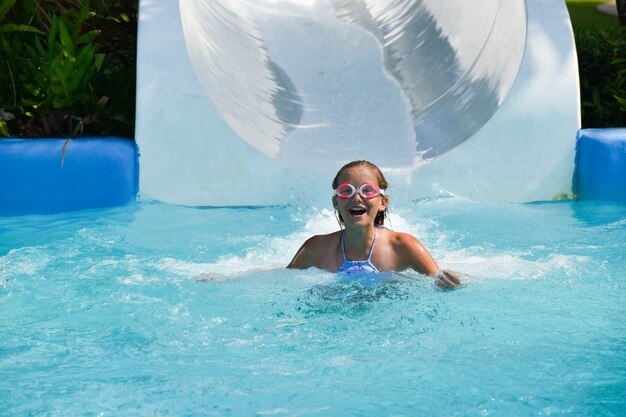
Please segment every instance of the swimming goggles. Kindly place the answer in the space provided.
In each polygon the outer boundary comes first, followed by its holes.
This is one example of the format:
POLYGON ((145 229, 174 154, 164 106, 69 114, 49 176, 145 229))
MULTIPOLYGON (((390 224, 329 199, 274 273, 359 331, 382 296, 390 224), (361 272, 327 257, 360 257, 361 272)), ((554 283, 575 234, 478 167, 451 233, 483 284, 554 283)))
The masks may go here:
MULTIPOLYGON (((384 195, 384 191, 377 186, 373 184, 367 183, 363 183, 358 189, 359 194, 366 199, 371 199, 376 197, 380 195, 384 195)), ((344 183, 335 188, 335 194, 339 197, 343 199, 348 199, 354 196, 357 190, 352 184, 348 183, 344 183)))

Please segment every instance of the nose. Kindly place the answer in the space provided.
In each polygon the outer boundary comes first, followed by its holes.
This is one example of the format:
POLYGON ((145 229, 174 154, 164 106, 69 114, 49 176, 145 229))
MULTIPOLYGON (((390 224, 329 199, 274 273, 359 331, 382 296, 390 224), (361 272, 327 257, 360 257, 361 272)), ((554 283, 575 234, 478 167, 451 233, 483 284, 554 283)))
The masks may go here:
POLYGON ((358 190, 354 193, 354 194, 350 199, 350 200, 354 200, 362 202, 365 201, 364 197, 362 196, 358 190))

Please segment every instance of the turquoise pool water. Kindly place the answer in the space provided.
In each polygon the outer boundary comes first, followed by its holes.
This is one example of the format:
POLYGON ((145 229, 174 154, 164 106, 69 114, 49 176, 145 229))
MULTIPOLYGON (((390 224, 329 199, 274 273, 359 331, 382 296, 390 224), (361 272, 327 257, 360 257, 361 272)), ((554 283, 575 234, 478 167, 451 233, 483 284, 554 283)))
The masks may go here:
POLYGON ((289 207, 241 208, 188 208, 147 201, 129 207, 47 216, 29 216, 0 219, 0 415, 139 416, 622 416, 626 410, 626 206, 603 203, 486 204, 448 198, 411 202, 393 211, 391 227, 416 234, 442 264, 464 273, 465 287, 449 293, 438 290, 430 279, 409 273, 383 275, 381 282, 369 287, 339 282, 335 275, 313 270, 295 271, 282 269, 306 237, 338 227, 330 211, 289 207))

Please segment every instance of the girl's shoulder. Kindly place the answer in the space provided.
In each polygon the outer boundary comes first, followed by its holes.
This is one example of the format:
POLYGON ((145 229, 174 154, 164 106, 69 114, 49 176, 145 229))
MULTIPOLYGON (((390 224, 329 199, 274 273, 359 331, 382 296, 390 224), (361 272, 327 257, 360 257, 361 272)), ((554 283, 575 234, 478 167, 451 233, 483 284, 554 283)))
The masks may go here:
POLYGON ((333 244, 335 248, 339 241, 340 232, 334 232, 323 235, 315 235, 307 239, 302 245, 288 266, 290 268, 305 269, 311 267, 316 267, 322 269, 330 270, 328 265, 332 259, 333 244))
POLYGON ((334 232, 332 233, 312 236, 304 243, 288 267, 294 268, 305 269, 310 267, 314 267, 330 271, 335 271, 339 266, 335 266, 336 260, 336 253, 340 240, 340 232, 334 232))
POLYGON ((379 229, 379 233, 384 234, 389 243, 395 247, 400 248, 417 244, 420 244, 419 240, 414 236, 408 233, 401 232, 397 232, 390 229, 384 228, 379 229))
POLYGON ((326 247, 332 242, 337 241, 340 237, 342 231, 337 231, 331 233, 325 234, 315 235, 309 238, 304 244, 305 247, 312 249, 319 247, 326 247))
POLYGON ((385 233, 389 247, 394 255, 396 270, 403 270, 407 268, 411 268, 421 273, 432 275, 438 270, 438 266, 424 245, 414 236, 408 233, 398 232, 387 230, 385 233))

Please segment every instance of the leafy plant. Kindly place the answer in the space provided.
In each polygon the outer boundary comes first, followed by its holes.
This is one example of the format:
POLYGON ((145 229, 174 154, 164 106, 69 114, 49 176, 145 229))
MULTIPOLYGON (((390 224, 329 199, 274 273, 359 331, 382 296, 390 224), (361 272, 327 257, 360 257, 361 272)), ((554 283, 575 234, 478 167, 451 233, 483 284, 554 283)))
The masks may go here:
POLYGON ((3 119, 5 118, 0 117, 0 135, 3 136, 9 136, 8 128, 5 120, 3 119))
POLYGON ((598 10, 598 6, 599 6, 608 1, 606 0, 566 0, 566 4, 569 14, 571 22, 575 30, 584 29, 602 29, 612 27, 616 27, 619 25, 619 21, 617 17, 606 14, 598 10))
POLYGON ((626 126, 626 28, 617 27, 603 30, 579 30, 575 32, 580 75, 583 127, 619 127, 626 126))
POLYGON ((86 134, 133 136, 134 127, 135 61, 134 51, 137 9, 134 1, 115 1, 106 6, 103 1, 81 0, 20 0, 19 5, 13 0, 0 0, 0 63, 4 68, 0 69, 0 134, 6 135, 10 133, 25 137, 58 136, 78 136, 86 134), (123 48, 121 53, 111 49, 102 36, 103 30, 127 34, 121 45, 132 44, 132 55, 123 48), (119 31, 120 26, 129 27, 130 31, 119 31))

